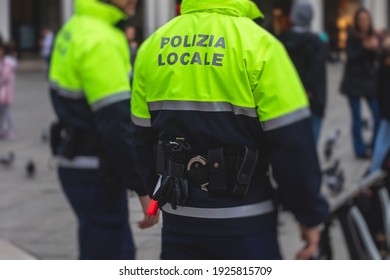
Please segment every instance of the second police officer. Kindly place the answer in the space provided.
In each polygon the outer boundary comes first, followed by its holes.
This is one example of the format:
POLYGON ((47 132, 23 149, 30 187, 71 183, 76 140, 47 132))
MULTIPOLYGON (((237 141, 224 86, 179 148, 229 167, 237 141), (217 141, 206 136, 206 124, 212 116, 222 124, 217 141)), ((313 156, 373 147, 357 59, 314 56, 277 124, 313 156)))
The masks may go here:
POLYGON ((255 3, 248 0, 183 0, 181 7, 181 16, 175 18, 155 32, 141 47, 136 61, 132 105, 132 119, 136 126, 134 141, 137 162, 142 178, 163 212, 162 247, 161 259, 281 259, 277 238, 277 212, 273 201, 274 191, 269 181, 268 172, 270 164, 278 184, 278 195, 283 204, 295 215, 307 246, 296 255, 298 259, 307 259, 315 252, 320 236, 318 226, 328 218, 328 205, 320 193, 321 176, 310 124, 310 112, 305 91, 287 54, 280 42, 252 20, 263 16, 255 3))
POLYGON ((142 228, 149 227, 157 222, 158 216, 152 218, 146 215, 146 209, 150 200, 136 171, 129 137, 131 128, 130 111, 130 90, 129 73, 131 69, 127 44, 123 33, 115 24, 134 12, 136 0, 75 0, 75 14, 59 32, 55 42, 50 71, 50 90, 53 106, 58 118, 58 123, 52 127, 51 139, 54 154, 58 156, 59 176, 63 189, 78 219, 78 234, 80 254, 80 259, 135 259, 135 248, 129 224, 127 192, 127 187, 137 192, 146 217, 138 224, 142 228))

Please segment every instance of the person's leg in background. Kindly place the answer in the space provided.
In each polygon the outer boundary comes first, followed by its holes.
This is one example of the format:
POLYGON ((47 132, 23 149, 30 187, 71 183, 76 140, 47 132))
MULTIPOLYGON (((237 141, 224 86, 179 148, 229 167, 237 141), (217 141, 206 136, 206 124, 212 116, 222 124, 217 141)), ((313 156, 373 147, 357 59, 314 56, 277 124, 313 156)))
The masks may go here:
POLYGON ((13 120, 11 110, 11 106, 12 105, 8 104, 5 107, 5 113, 4 120, 6 128, 6 133, 5 137, 10 140, 14 139, 15 138, 15 134, 13 120))
POLYGON ((360 97, 348 96, 348 99, 351 111, 352 123, 352 133, 355 156, 359 158, 367 158, 369 157, 366 145, 364 144, 362 136, 362 131, 361 110, 360 97))
POLYGON ((312 113, 311 119, 312 125, 313 134, 316 145, 318 145, 319 139, 320 139, 320 135, 322 124, 323 118, 319 115, 312 113))
POLYGON ((374 126, 373 130, 371 145, 372 150, 376 149, 375 148, 376 138, 381 120, 379 106, 378 102, 376 98, 377 97, 367 97, 365 98, 369 107, 371 111, 374 126))
POLYGON ((0 139, 4 137, 5 137, 5 111, 6 105, 2 103, 0 103, 0 139))
POLYGON ((372 160, 370 170, 372 172, 378 170, 381 166, 384 160, 386 155, 390 149, 390 120, 384 119, 382 119, 380 123, 376 138, 372 160))

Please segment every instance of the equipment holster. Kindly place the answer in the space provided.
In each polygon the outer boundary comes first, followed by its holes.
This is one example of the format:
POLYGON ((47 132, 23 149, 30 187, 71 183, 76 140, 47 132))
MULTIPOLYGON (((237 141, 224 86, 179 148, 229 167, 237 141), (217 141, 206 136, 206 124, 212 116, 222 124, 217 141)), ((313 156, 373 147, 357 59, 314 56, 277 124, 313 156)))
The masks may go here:
POLYGON ((186 201, 188 197, 188 187, 187 178, 185 178, 185 164, 175 162, 168 159, 168 170, 163 176, 160 188, 153 194, 153 199, 158 201, 158 205, 161 209, 166 203, 170 203, 173 209, 177 209, 177 206, 184 206, 186 201))
POLYGON ((243 197, 247 194, 254 170, 256 166, 258 158, 258 151, 250 149, 245 146, 242 152, 239 153, 235 175, 235 180, 233 180, 234 184, 229 188, 229 193, 236 197, 243 197))
POLYGON ((188 182, 186 174, 186 163, 188 160, 188 154, 191 150, 191 146, 186 142, 184 138, 176 138, 176 141, 171 141, 168 145, 164 145, 160 140, 156 147, 156 167, 157 173, 161 175, 162 179, 160 187, 155 192, 153 195, 153 199, 158 201, 158 205, 161 209, 166 203, 170 203, 173 209, 177 209, 177 206, 184 206, 188 197, 188 182), (165 155, 167 151, 169 151, 169 155, 165 155))
POLYGON ((56 156, 60 155, 68 159, 73 159, 76 154, 77 150, 77 129, 71 126, 67 126, 60 122, 56 122, 51 125, 50 130, 50 145, 52 154, 56 156))

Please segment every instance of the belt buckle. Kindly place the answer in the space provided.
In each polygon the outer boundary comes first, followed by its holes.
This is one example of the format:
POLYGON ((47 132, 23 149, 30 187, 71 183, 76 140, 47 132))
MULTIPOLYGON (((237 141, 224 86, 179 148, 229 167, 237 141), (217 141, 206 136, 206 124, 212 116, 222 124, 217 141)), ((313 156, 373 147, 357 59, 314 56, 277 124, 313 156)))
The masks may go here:
MULTIPOLYGON (((208 162, 207 161, 205 158, 199 155, 197 155, 190 159, 187 164, 187 171, 190 171, 192 167, 193 168, 197 168, 200 166, 198 165, 206 166, 208 162)), ((208 188, 209 182, 207 182, 199 185, 201 190, 204 191, 208 192, 208 188)))

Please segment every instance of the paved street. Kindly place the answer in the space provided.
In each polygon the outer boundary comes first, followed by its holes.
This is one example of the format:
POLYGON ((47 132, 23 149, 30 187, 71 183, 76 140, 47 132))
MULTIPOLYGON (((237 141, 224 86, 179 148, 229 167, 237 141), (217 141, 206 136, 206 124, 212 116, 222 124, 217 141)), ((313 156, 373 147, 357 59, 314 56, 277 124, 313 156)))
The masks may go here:
MULTIPOLYGON (((76 232, 76 220, 68 204, 63 195, 56 177, 54 163, 51 159, 48 144, 41 140, 42 131, 46 130, 54 118, 48 96, 48 88, 43 65, 36 62, 23 62, 19 71, 16 90, 16 99, 13 109, 16 128, 16 139, 12 141, 0 141, 0 156, 6 155, 10 151, 14 151, 16 158, 14 164, 11 168, 0 167, 0 259, 77 259, 76 232), (30 159, 35 162, 37 168, 35 177, 31 179, 26 177, 25 166, 30 159)), ((334 64, 328 67, 329 81, 329 98, 327 116, 324 126, 319 150, 321 158, 324 139, 338 128, 342 133, 335 150, 336 157, 340 158, 342 167, 345 171, 347 186, 357 182, 366 169, 369 162, 356 160, 353 155, 351 146, 349 110, 346 101, 338 92, 339 81, 342 70, 342 65, 334 64)), ((160 249, 159 226, 142 231, 136 228, 136 223, 142 216, 136 197, 131 196, 130 200, 131 216, 133 231, 138 248, 138 259, 158 259, 160 249)), ((298 229, 291 215, 283 213, 280 220, 280 239, 284 256, 288 259, 294 258, 294 253, 303 245, 299 240, 298 229)), ((344 241, 336 222, 332 230, 332 243, 336 259, 349 259, 345 248, 344 241)), ((322 160, 323 167, 330 165, 322 160)), ((367 116, 367 108, 363 111, 367 116)), ((324 192, 328 195, 328 191, 324 188, 324 192)))

